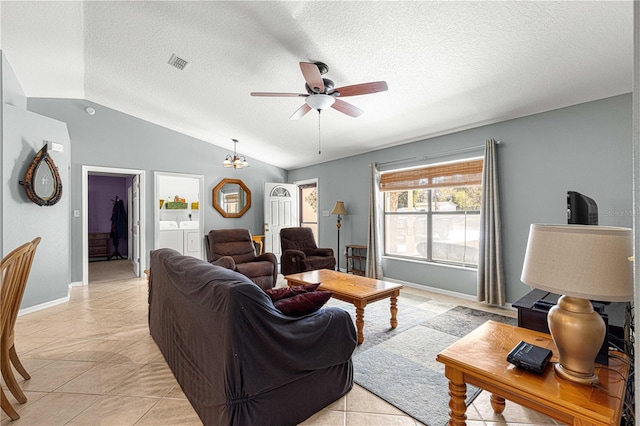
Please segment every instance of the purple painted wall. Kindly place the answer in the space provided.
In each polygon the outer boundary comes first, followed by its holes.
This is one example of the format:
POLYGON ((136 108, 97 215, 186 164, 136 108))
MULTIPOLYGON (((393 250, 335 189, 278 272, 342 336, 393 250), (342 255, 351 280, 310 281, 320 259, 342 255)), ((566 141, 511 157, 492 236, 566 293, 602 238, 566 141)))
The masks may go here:
MULTIPOLYGON (((126 210, 127 208, 127 177, 90 175, 88 177, 88 233, 111 232, 111 218, 114 202, 117 198, 123 200, 126 210)), ((127 242, 126 238, 121 238, 118 247, 118 252, 125 257, 127 256, 127 242)), ((113 254, 114 248, 113 243, 111 243, 111 251, 113 254)), ((130 185, 131 179, 128 180, 130 185)))

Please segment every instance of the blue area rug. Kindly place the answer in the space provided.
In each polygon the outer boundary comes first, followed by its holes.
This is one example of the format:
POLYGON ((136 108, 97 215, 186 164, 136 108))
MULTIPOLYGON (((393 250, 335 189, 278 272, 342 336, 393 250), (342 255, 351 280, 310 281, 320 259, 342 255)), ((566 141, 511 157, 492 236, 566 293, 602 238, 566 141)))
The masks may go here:
MULTIPOLYGON (((391 329, 389 323, 390 315, 388 299, 367 305, 365 312, 364 343, 356 348, 353 358, 355 382, 417 420, 429 426, 443 426, 448 423, 449 413, 448 381, 444 375, 444 365, 435 360, 438 353, 488 320, 517 324, 515 319, 404 292, 398 299, 398 328, 391 329)), ((355 318, 355 308, 349 304, 331 299, 328 305, 339 306, 347 311, 355 318)), ((467 405, 471 403, 481 389, 467 385, 467 405)))

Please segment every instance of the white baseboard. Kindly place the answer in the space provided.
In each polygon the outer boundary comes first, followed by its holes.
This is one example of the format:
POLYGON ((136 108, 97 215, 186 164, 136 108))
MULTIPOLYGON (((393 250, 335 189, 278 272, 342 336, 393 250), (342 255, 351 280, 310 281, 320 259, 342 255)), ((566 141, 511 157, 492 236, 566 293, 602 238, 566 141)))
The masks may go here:
POLYGON ((82 281, 77 281, 69 284, 69 288, 75 287, 79 287, 84 286, 84 285, 82 281))
POLYGON ((64 303, 68 302, 70 299, 69 294, 68 296, 58 299, 33 306, 22 309, 19 310, 18 315, 19 316, 31 313, 45 309, 64 303))
MULTIPOLYGON (((404 286, 423 290, 454 297, 477 302, 481 303, 483 302, 478 302, 475 296, 443 289, 404 281, 385 277, 384 276, 383 280, 400 284, 404 286)), ((491 305, 487 305, 489 306, 511 310, 515 310, 510 303, 505 303, 505 306, 491 305)))

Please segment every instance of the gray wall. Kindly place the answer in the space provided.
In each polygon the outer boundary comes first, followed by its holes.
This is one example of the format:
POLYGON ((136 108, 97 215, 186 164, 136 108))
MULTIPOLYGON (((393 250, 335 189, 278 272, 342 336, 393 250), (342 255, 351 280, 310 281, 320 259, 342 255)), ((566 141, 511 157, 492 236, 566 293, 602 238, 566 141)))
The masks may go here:
POLYGON ((2 142, 1 146, 2 170, 2 202, 1 206, 2 244, 2 257, 16 247, 39 236, 42 240, 37 250, 22 301, 22 308, 37 305, 68 297, 68 287, 70 280, 69 249, 69 225, 70 181, 69 177, 70 149, 69 135, 65 123, 25 110, 27 102, 14 73, 2 54, 2 142), (23 187, 18 183, 24 179, 28 167, 36 154, 43 146, 43 140, 56 141, 64 146, 64 152, 51 152, 50 156, 58 168, 63 186, 63 192, 61 200, 53 206, 39 206, 29 200, 23 187))
MULTIPOLYGON (((153 188, 154 182, 153 171, 195 174, 204 175, 205 197, 200 208, 204 216, 205 232, 215 228, 249 228, 253 234, 262 233, 263 209, 263 190, 265 182, 286 182, 286 170, 260 162, 249 156, 250 168, 241 170, 225 169, 221 165, 226 155, 233 151, 233 144, 230 137, 228 149, 223 149, 205 142, 97 104, 82 100, 39 98, 28 98, 28 109, 67 123, 73 147, 71 158, 71 209, 82 210, 81 176, 83 165, 146 170, 146 209, 148 213, 145 232, 147 250, 154 248, 154 232, 153 213, 155 209, 153 188), (212 189, 224 177, 242 179, 252 192, 252 207, 241 219, 225 219, 212 207, 212 189), (90 116, 84 110, 89 105, 96 110, 96 115, 90 116)), ((77 282, 82 280, 82 224, 80 218, 73 218, 71 224, 71 280, 77 282)))
MULTIPOLYGON (((601 225, 632 227, 632 118, 631 95, 627 94, 491 125, 291 171, 288 178, 290 182, 318 177, 319 181, 319 211, 330 210, 336 200, 343 200, 349 214, 343 224, 340 242, 342 255, 345 243, 366 244, 368 192, 368 164, 373 161, 382 163, 411 158, 415 160, 383 165, 383 170, 482 155, 482 149, 445 156, 439 154, 483 145, 486 139, 493 138, 503 141, 498 150, 504 246, 504 255, 508 302, 513 302, 529 291, 520 278, 530 223, 566 223, 566 190, 582 191, 598 203, 601 225)), ((476 295, 476 275, 474 270, 384 258, 383 266, 386 277, 470 295, 476 295)), ((320 217, 320 240, 333 248, 336 243, 335 217, 320 217)))
MULTIPOLYGON (((511 303, 530 290, 519 280, 530 223, 538 222, 565 223, 565 197, 567 189, 583 192, 598 201, 601 225, 632 226, 631 170, 631 94, 614 97, 417 142, 287 172, 249 157, 252 168, 238 171, 223 169, 219 163, 231 149, 227 150, 84 100, 28 99, 29 110, 66 122, 72 144, 69 186, 70 205, 64 213, 68 218, 72 209, 81 209, 81 166, 88 165, 149 170, 146 181, 147 211, 154 212, 152 170, 205 175, 205 230, 216 228, 245 227, 256 233, 261 232, 263 215, 263 187, 265 182, 290 182, 319 178, 319 246, 336 247, 336 220, 334 216, 323 216, 322 211, 330 211, 336 200, 343 200, 349 213, 343 222, 341 233, 341 266, 345 266, 343 252, 345 243, 366 244, 368 192, 368 164, 373 161, 393 163, 382 166, 387 169, 481 155, 482 150, 444 156, 438 154, 482 145, 488 137, 503 141, 499 148, 504 234, 505 268, 507 283, 507 300, 511 303), (223 219, 211 206, 211 190, 222 177, 241 177, 253 192, 253 206, 242 219, 223 219), (97 110, 96 116, 88 116, 83 109, 90 105, 97 110), (397 162, 409 158, 415 160, 397 162)), ((387 259, 383 263, 386 277, 471 295, 476 295, 475 270, 387 259)), ((71 281, 80 281, 82 272, 81 246, 81 220, 73 218, 71 222, 70 240, 71 281)), ((145 232, 147 248, 153 247, 153 220, 148 220, 145 232)))

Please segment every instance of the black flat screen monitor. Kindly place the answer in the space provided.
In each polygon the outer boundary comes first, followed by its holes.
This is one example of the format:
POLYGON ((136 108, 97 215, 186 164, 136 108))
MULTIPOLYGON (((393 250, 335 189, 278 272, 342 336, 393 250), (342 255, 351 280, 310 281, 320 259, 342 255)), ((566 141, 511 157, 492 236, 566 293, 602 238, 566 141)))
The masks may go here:
POLYGON ((589 197, 574 191, 567 191, 567 212, 568 224, 598 225, 598 210, 596 202, 589 197))

